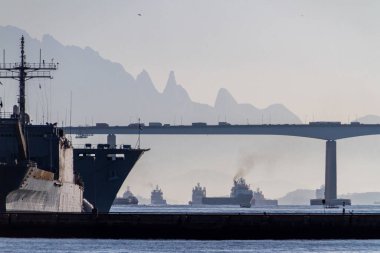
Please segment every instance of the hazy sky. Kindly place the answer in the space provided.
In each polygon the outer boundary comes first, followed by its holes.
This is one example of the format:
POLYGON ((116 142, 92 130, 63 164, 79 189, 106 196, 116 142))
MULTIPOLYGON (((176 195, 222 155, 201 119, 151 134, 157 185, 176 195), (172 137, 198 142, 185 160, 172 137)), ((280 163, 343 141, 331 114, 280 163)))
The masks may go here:
POLYGON ((28 31, 32 37, 40 38, 47 32, 66 45, 88 46, 96 50, 104 57, 122 64, 128 72, 136 76, 143 68, 148 71, 159 90, 163 90, 169 71, 174 69, 178 80, 189 92, 193 100, 213 105, 218 88, 225 87, 241 102, 247 102, 259 107, 264 107, 273 103, 283 103, 303 120, 339 120, 344 121, 368 114, 380 114, 380 1, 320 0, 293 0, 261 1, 193 0, 189 1, 139 0, 94 0, 38 1, 2 0, 0 10, 0 25, 13 25, 28 31))
MULTIPOLYGON (((193 100, 213 105, 218 90, 222 87, 227 88, 239 102, 247 102, 259 107, 265 107, 274 103, 282 103, 304 120, 338 120, 345 121, 369 114, 380 114, 380 1, 351 0, 279 0, 275 1, 211 0, 166 1, 162 0, 103 0, 67 0, 63 1, 43 0, 0 0, 0 26, 12 25, 26 30, 31 36, 39 39, 45 34, 50 34, 65 45, 89 46, 100 53, 103 57, 122 64, 128 72, 135 76, 144 69, 148 71, 158 89, 162 92, 170 70, 175 70, 177 81, 183 85, 193 100)), ((209 137, 205 143, 203 137, 189 139, 185 137, 169 138, 157 137, 144 137, 144 144, 152 148, 139 162, 126 181, 136 193, 147 197, 154 184, 160 184, 168 198, 184 203, 190 199, 191 189, 198 181, 207 186, 209 195, 228 194, 232 179, 240 165, 241 157, 255 155, 255 165, 246 178, 255 188, 260 186, 268 197, 278 197, 297 188, 317 188, 324 182, 324 142, 286 137, 209 137)), ((366 137, 339 141, 338 156, 338 193, 379 191, 379 137, 366 137)), ((121 140, 134 144, 136 137, 121 136, 121 140)))

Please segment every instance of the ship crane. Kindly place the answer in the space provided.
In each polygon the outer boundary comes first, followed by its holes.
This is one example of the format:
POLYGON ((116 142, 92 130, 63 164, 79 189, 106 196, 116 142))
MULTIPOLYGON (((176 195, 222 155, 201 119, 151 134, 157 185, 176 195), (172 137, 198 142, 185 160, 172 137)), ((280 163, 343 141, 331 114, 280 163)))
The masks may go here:
POLYGON ((38 78, 42 78, 53 79, 49 71, 57 70, 59 64, 54 62, 54 58, 50 63, 45 63, 44 59, 41 63, 41 50, 40 53, 40 59, 39 63, 30 63, 26 62, 26 56, 24 53, 24 35, 21 38, 21 43, 20 47, 21 51, 21 62, 17 63, 5 63, 5 52, 3 52, 3 64, 0 63, 0 79, 13 79, 19 81, 19 100, 18 100, 20 112, 19 119, 23 126, 27 122, 26 118, 25 97, 25 85, 27 80, 38 78))

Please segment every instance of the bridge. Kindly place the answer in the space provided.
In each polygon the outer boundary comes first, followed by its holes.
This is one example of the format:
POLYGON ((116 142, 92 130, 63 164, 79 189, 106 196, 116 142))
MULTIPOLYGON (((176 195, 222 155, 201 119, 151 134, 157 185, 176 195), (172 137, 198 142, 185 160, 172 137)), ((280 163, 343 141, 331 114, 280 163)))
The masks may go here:
POLYGON ((325 204, 331 206, 345 204, 350 204, 350 200, 346 199, 337 199, 337 173, 336 150, 336 140, 355 137, 380 134, 380 124, 361 124, 357 122, 353 122, 350 124, 342 124, 339 122, 311 122, 308 124, 284 124, 274 125, 270 124, 264 125, 233 125, 226 123, 219 123, 219 125, 208 125, 204 123, 194 123, 191 125, 181 125, 177 126, 163 125, 159 123, 152 123, 147 126, 137 123, 131 124, 127 126, 109 126, 106 124, 98 124, 97 126, 75 127, 66 127, 64 132, 75 134, 115 134, 168 135, 267 135, 290 136, 319 139, 326 141, 325 181, 325 199, 319 199, 311 200, 311 204, 325 204))
POLYGON ((75 134, 130 134, 135 135, 139 134, 146 135, 277 135, 303 137, 325 140, 336 140, 361 136, 380 134, 380 124, 360 124, 355 122, 350 124, 330 123, 317 123, 303 124, 261 125, 197 125, 159 126, 146 126, 142 124, 140 128, 138 124, 131 124, 127 126, 105 126, 65 127, 65 132, 75 134))

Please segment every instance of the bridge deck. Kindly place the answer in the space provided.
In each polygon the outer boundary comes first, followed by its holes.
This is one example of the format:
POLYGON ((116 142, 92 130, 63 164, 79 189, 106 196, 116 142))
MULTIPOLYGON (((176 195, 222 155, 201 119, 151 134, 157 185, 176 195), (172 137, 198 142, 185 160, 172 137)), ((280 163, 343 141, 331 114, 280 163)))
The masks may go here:
POLYGON ((144 126, 141 131, 137 125, 129 126, 89 127, 66 127, 65 132, 75 134, 131 134, 135 135, 139 133, 143 135, 274 135, 291 136, 311 138, 326 140, 335 140, 354 137, 380 134, 380 124, 343 124, 321 125, 301 124, 293 125, 285 124, 283 125, 216 125, 194 126, 144 126))

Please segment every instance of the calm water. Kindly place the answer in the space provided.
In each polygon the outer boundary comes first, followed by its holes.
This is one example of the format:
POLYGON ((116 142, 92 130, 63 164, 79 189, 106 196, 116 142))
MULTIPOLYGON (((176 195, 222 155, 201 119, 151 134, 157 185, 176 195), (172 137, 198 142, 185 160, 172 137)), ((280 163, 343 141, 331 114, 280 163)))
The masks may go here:
MULTIPOLYGON (((167 253, 188 252, 279 252, 380 252, 380 240, 285 240, 239 241, 235 240, 219 241, 168 240, 106 240, 84 239, 38 239, 40 238, 26 239, 0 238, 0 252, 79 252, 83 253, 90 252, 110 252, 114 253, 125 252, 163 252, 167 253)), ((322 208, 306 206, 284 206, 268 208, 253 208, 223 207, 214 207, 210 206, 202 207, 176 206, 157 207, 151 206, 114 206, 111 211, 116 212, 150 212, 173 213, 205 213, 210 212, 219 213, 223 212, 228 213, 257 213, 261 212, 274 213, 279 212, 284 213, 307 212, 311 213, 332 212, 341 212, 341 209, 329 209, 325 210, 322 208)), ((366 213, 371 212, 380 213, 380 206, 353 206, 346 209, 355 213, 366 213)))
POLYGON ((380 240, 351 240, 305 241, 301 240, 281 241, 282 240, 274 241, 270 240, 260 241, 195 241, 173 240, 91 240, 83 239, 79 240, 73 239, 14 239, 4 238, 0 240, 0 252, 80 252, 82 253, 89 252, 166 252, 175 253, 182 252, 264 252, 262 253, 270 252, 380 252, 380 240))
MULTIPOLYGON (((330 208, 326 209, 321 206, 286 206, 266 207, 262 207, 242 208, 234 206, 199 206, 177 205, 159 206, 141 205, 136 206, 114 206, 111 208, 111 212, 147 212, 170 213, 265 213, 263 212, 270 213, 342 213, 342 208, 330 208)), ((361 213, 380 213, 380 205, 363 205, 361 206, 346 206, 345 209, 346 212, 361 213)))

